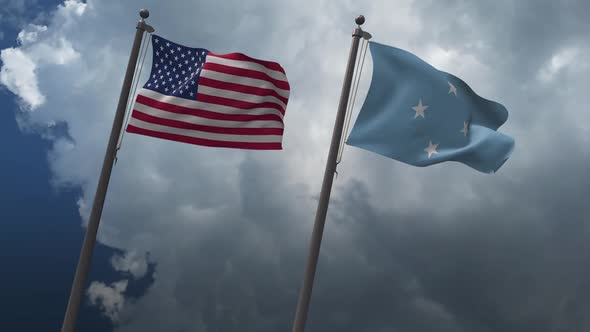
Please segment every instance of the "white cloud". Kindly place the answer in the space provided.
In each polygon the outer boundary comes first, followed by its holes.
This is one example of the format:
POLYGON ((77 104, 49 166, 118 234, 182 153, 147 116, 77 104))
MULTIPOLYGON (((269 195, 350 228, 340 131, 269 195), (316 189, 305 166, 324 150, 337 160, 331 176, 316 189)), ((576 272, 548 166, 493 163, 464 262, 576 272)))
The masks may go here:
POLYGON ((111 263, 116 271, 128 272, 132 274, 135 279, 138 279, 142 277, 146 274, 148 268, 148 264, 147 259, 145 255, 141 255, 133 250, 122 255, 114 255, 111 259, 111 263))
POLYGON ((39 91, 36 73, 36 63, 26 53, 19 49, 15 48, 9 48, 1 51, 0 55, 3 65, 0 71, 0 82, 12 92, 21 98, 27 107, 34 109, 45 103, 45 96, 39 91))
POLYGON ((25 29, 20 31, 16 39, 20 42, 19 43, 24 45, 24 44, 36 42, 38 38, 38 34, 47 31, 47 26, 43 26, 32 24, 25 29))
POLYGON ((538 78, 543 82, 548 82, 552 80, 558 72, 559 73, 563 69, 573 63, 577 63, 576 58, 579 54, 579 50, 571 47, 566 48, 562 49, 555 53, 538 72, 538 78))
POLYGON ((67 0, 63 6, 59 6, 53 18, 51 31, 47 26, 31 24, 19 32, 17 39, 20 44, 19 48, 9 48, 1 51, 0 58, 3 64, 0 74, 0 82, 24 102, 23 109, 33 110, 41 106, 46 101, 46 97, 40 89, 37 76, 38 72, 47 66, 58 65, 67 65, 76 60, 79 55, 68 40, 62 36, 66 27, 72 24, 73 16, 79 16, 83 14, 86 7, 84 3, 72 0, 67 0))
POLYGON ((109 286, 101 282, 92 282, 87 291, 87 296, 92 306, 97 306, 102 313, 113 321, 117 321, 120 311, 124 308, 125 300, 123 294, 127 287, 128 283, 127 279, 113 283, 109 286))
POLYGON ((64 4, 63 5, 58 12, 58 16, 60 14, 64 16, 70 15, 77 16, 82 16, 87 8, 87 4, 82 2, 78 0, 65 0, 64 4))

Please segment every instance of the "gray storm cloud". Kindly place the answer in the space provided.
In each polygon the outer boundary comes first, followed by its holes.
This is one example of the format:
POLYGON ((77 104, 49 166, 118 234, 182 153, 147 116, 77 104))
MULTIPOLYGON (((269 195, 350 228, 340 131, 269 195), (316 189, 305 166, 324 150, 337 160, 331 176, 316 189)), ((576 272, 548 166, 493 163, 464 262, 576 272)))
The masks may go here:
MULTIPOLYGON (((588 204, 590 178, 585 168, 590 163, 587 90, 590 86, 588 1, 505 1, 487 2, 381 1, 368 3, 335 1, 165 2, 148 1, 142 5, 152 10, 150 21, 162 35, 188 45, 208 48, 218 53, 236 51, 282 63, 293 89, 286 116, 285 148, 282 152, 263 153, 203 148, 127 134, 111 182, 100 231, 100 242, 135 254, 148 252, 157 265, 153 283, 142 297, 124 302, 117 292, 117 331, 288 331, 293 317, 344 70, 353 18, 361 12, 368 18, 365 27, 378 41, 410 50, 443 70, 459 75, 480 95, 504 103, 511 115, 502 130, 516 138, 517 146, 512 157, 496 175, 483 175, 457 163, 415 168, 347 146, 334 188, 310 312, 309 331, 418 331, 483 332, 494 331, 577 332, 589 329, 590 290, 588 204)), ((84 193, 79 202, 82 219, 86 217, 93 196, 139 7, 114 1, 67 1, 43 23, 48 29, 24 28, 29 40, 3 53, 3 74, 27 58, 35 66, 26 80, 7 73, 1 82, 21 100, 36 102, 35 110, 22 119, 20 125, 33 127, 65 121, 69 137, 57 136, 49 154, 55 185, 79 185, 84 193), (47 50, 56 60, 60 54, 78 54, 63 64, 39 61, 36 50, 47 50), (16 89, 16 81, 29 90, 16 89)), ((115 268, 143 273, 142 262, 117 258, 115 268)), ((372 67, 368 53, 356 109, 362 102, 372 67)), ((94 299, 114 292, 95 286, 94 299)))

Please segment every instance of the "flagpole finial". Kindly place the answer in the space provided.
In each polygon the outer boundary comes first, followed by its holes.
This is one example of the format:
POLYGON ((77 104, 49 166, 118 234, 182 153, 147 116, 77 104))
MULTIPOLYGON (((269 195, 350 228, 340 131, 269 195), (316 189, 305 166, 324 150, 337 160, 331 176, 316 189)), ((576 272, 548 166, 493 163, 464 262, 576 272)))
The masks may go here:
POLYGON ((360 25, 364 24, 365 20, 365 17, 362 15, 358 15, 360 16, 356 17, 355 22, 356 24, 360 26, 360 25))
POLYGON ((147 19, 149 16, 149 11, 146 9, 141 9, 139 12, 140 17, 143 19, 147 19))
POLYGON ((143 31, 147 31, 148 33, 152 33, 156 30, 153 27, 145 23, 145 18, 146 20, 149 16, 149 12, 146 8, 139 10, 139 14, 141 18, 137 25, 137 28, 143 31))

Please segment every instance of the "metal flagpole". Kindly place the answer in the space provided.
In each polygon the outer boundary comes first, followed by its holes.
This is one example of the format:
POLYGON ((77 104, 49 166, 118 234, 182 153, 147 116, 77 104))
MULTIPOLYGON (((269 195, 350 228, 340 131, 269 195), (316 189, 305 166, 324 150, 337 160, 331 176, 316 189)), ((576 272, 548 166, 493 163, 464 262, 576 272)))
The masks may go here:
POLYGON ((303 285, 300 291, 292 332, 304 332, 304 328, 307 316, 320 249, 328 206, 333 180, 337 165, 337 157, 343 131, 343 126, 350 93, 353 74, 360 38, 369 35, 359 27, 365 22, 364 16, 360 15, 355 20, 357 27, 354 31, 352 37, 352 44, 350 52, 336 118, 326 166, 312 234, 304 278, 303 285))
POLYGON ((143 8, 139 13, 141 18, 137 25, 136 32, 117 108, 98 184, 89 220, 70 295, 61 332, 72 332, 74 331, 80 305, 82 299, 87 278, 90 268, 93 251, 106 194, 113 165, 116 155, 116 146, 121 133, 126 108, 141 44, 144 32, 154 32, 153 28, 143 21, 149 17, 149 11, 143 8))

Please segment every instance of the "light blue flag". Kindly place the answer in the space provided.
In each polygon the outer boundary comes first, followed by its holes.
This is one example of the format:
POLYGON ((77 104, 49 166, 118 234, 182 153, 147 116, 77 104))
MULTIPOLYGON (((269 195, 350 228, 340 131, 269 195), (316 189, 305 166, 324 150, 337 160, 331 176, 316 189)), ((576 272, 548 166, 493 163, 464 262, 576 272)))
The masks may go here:
POLYGON ((481 172, 490 173, 496 172, 509 157, 514 147, 514 139, 496 131, 508 119, 508 111, 500 104, 480 97, 462 80, 450 74, 438 70, 416 56, 403 50, 370 41, 370 49, 373 60, 373 76, 366 99, 347 141, 348 145, 371 151, 414 166, 427 166, 447 161, 461 162, 481 172))

